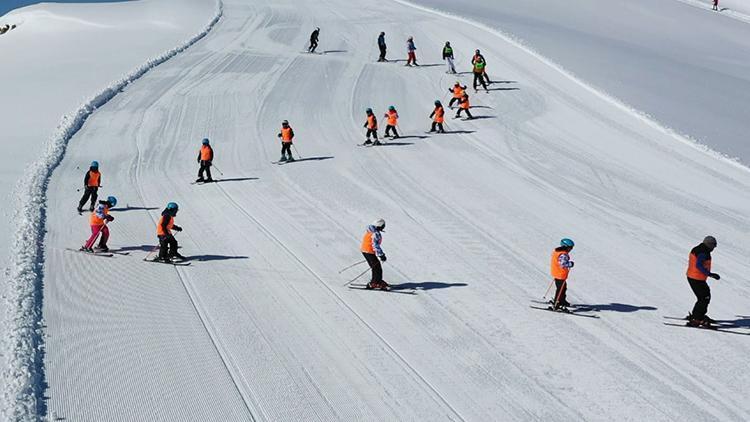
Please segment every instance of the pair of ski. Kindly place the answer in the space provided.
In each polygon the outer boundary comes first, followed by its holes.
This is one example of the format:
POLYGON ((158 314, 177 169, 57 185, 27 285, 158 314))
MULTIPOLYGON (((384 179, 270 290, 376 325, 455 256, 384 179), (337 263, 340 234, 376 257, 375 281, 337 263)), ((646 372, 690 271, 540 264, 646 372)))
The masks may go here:
POLYGON ((93 256, 103 257, 107 257, 111 258, 117 255, 124 256, 128 256, 130 252, 124 252, 112 250, 106 251, 99 251, 95 250, 91 252, 80 249, 64 248, 68 251, 81 253, 93 256))
POLYGON ((598 319, 600 316, 587 313, 583 313, 590 309, 583 305, 576 305, 574 304, 569 307, 562 307, 555 309, 550 302, 547 302, 532 300, 532 302, 538 304, 548 306, 530 305, 530 308, 540 310, 544 310, 557 313, 575 316, 591 318, 598 319))
POLYGON ((149 259, 147 257, 143 259, 143 261, 151 263, 156 263, 177 266, 189 266, 191 263, 186 260, 176 260, 164 261, 157 259, 159 258, 149 259))
POLYGON ((209 182, 210 181, 194 181, 189 184, 193 185, 201 185, 213 183, 216 183, 220 181, 220 179, 213 179, 209 182))
POLYGON ((414 289, 398 289, 398 285, 392 286, 386 289, 368 289, 366 284, 349 283, 347 286, 351 289, 360 290, 368 290, 384 292, 391 293, 408 294, 412 295, 416 293, 414 289))
POLYGON ((293 162, 299 161, 295 159, 293 160, 286 160, 280 161, 282 160, 277 161, 273 161, 270 163, 278 165, 282 165, 290 163, 295 163, 293 162))
MULTIPOLYGON (((735 325, 730 325, 730 323, 725 321, 716 321, 712 326, 693 326, 687 325, 687 322, 683 323, 669 322, 663 322, 664 325, 677 327, 692 328, 708 331, 712 331, 743 335, 750 335, 750 331, 740 331, 736 329, 743 328, 735 325)), ((687 321, 685 318, 665 316, 664 319, 678 321, 687 321)))

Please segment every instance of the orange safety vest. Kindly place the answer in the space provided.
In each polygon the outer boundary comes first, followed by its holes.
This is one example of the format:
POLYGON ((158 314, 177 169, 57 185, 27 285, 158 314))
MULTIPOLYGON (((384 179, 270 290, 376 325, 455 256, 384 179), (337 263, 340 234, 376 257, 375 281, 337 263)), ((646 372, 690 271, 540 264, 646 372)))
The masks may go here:
POLYGON ((96 171, 89 170, 89 177, 87 186, 90 187, 98 187, 100 183, 100 172, 96 171))
POLYGON ((470 108, 469 98, 466 98, 461 100, 460 106, 461 108, 466 110, 470 108))
POLYGON ((444 121, 444 108, 441 106, 436 106, 434 112, 434 121, 437 123, 443 123, 444 121))
POLYGON ((213 158, 211 157, 212 153, 210 146, 204 144, 201 148, 201 160, 204 161, 209 161, 213 158))
POLYGON ((282 127, 281 130, 281 138, 283 143, 291 143, 292 141, 292 130, 291 126, 286 128, 282 127))
MULTIPOLYGON (((91 213, 89 222, 91 226, 98 226, 103 225, 105 224, 105 220, 101 218, 97 215, 95 211, 91 213)), ((105 216, 109 214, 108 211, 109 208, 106 206, 104 206, 104 214, 105 216)))
POLYGON ((387 115, 388 119, 388 125, 393 126, 397 126, 398 114, 395 110, 393 111, 388 111, 387 115))
POLYGON ((162 215, 159 221, 157 228, 157 235, 160 236, 165 236, 169 234, 171 234, 172 227, 174 226, 174 218, 170 216, 164 216, 162 215), (163 226, 164 218, 169 218, 169 222, 167 224, 167 232, 165 233, 162 226, 163 226))
MULTIPOLYGON (((689 278, 698 280, 703 281, 707 281, 707 276, 700 271, 697 266, 697 256, 690 252, 688 266, 686 274, 689 278)), ((711 269, 711 259, 709 259, 704 262, 704 266, 710 273, 711 269)))
POLYGON ((566 251, 560 251, 554 250, 551 257, 550 270, 551 275, 554 279, 563 280, 567 280, 569 273, 570 269, 568 268, 561 267, 559 263, 559 257, 564 254, 569 253, 566 251))
POLYGON ((373 237, 374 233, 367 230, 364 235, 362 241, 360 250, 364 253, 373 254, 377 254, 373 246, 373 237))
POLYGON ((374 114, 373 114, 367 117, 368 130, 369 129, 377 129, 377 120, 374 114))
POLYGON ((459 99, 460 99, 463 97, 464 93, 464 91, 462 87, 458 85, 455 85, 453 89, 453 97, 459 99))

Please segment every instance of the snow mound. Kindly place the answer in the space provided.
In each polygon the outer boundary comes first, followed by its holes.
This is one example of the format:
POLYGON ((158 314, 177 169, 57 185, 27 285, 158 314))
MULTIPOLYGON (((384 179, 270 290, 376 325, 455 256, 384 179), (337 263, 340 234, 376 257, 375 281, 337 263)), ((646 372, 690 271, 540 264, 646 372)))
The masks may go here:
POLYGON ((92 113, 150 70, 182 52, 206 36, 222 17, 223 7, 221 0, 217 0, 215 14, 202 30, 178 47, 172 49, 148 61, 88 100, 75 111, 63 117, 56 131, 51 137, 42 158, 31 165, 15 190, 15 211, 13 219, 17 227, 11 250, 12 258, 6 273, 9 283, 3 305, 4 311, 2 330, 4 337, 0 347, 0 354, 4 362, 0 385, 0 415, 2 420, 36 420, 46 413, 43 397, 44 383, 43 359, 44 353, 44 326, 42 318, 42 290, 44 271, 44 256, 43 241, 46 231, 46 189, 51 175, 63 158, 69 141, 92 113))

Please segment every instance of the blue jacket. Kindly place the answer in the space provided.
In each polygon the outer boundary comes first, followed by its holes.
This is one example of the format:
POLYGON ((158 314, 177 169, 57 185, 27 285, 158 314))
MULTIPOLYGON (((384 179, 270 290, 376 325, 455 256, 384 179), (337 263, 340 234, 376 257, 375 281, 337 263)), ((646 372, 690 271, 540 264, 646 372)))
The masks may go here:
POLYGON ((382 239, 382 235, 380 231, 373 225, 369 225, 366 230, 373 233, 372 238, 372 243, 373 249, 375 252, 378 257, 385 255, 381 247, 382 239))

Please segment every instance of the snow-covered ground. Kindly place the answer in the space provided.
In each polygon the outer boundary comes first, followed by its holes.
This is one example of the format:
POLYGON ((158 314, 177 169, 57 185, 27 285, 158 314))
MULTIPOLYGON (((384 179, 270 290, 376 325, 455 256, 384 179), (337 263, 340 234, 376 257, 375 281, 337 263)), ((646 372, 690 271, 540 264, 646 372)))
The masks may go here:
MULTIPOLYGON (((454 0, 413 0, 416 3, 471 18, 511 35, 583 79, 670 127, 732 157, 738 157, 745 163, 750 163, 750 144, 747 140, 750 124, 746 111, 750 98, 750 2, 743 0, 721 0, 720 7, 729 9, 719 13, 710 11, 710 0, 546 0, 526 1, 504 0, 474 0, 470 2, 458 2, 454 0)), ((457 51, 465 68, 473 51, 470 45, 465 51, 457 51)), ((487 57, 490 76, 505 77, 493 66, 494 57, 487 57)), ((462 28, 461 24, 445 31, 444 38, 452 39, 452 31, 462 28)))
MULTIPOLYGON (((338 0, 225 0, 223 17, 206 37, 181 54, 149 71, 92 114, 70 143, 49 184, 45 222, 44 311, 46 405, 39 408, 54 419, 77 420, 601 420, 749 420, 745 359, 750 349, 749 337, 663 326, 663 315, 683 317, 695 301, 683 277, 687 252, 709 232, 720 239, 713 266, 723 279, 713 284, 712 318, 736 321, 749 334, 747 270, 750 171, 673 134, 492 30, 397 2, 387 4, 338 0), (425 135, 433 100, 448 101, 447 88, 456 78, 470 84, 470 75, 447 76, 438 55, 446 38, 462 53, 481 47, 496 81, 490 93, 471 94, 477 121, 448 120, 449 135, 425 135), (102 162, 107 182, 102 194, 119 197, 110 246, 130 254, 104 258, 69 252, 87 237, 87 218, 73 212, 83 165, 95 157, 102 162), (547 288, 549 253, 563 235, 576 239, 570 301, 587 304, 598 319, 559 315, 528 308, 547 288), (361 266, 339 275, 338 270, 362 258, 357 249, 365 225, 378 216, 387 218, 385 279, 411 294, 368 292, 342 286, 361 266), (156 242, 154 223, 167 201, 179 202, 182 252, 193 260, 188 268, 142 262, 156 242), (391 103, 399 109, 403 138, 381 148, 361 148, 365 107, 374 107, 379 117, 391 103), (375 39, 380 30, 387 32, 391 58, 402 58, 406 36, 414 35, 422 68, 407 68, 398 63, 376 63, 375 39), (215 146, 218 184, 193 185, 199 141, 208 135, 215 146), (290 119, 303 160, 279 167, 277 133, 281 119, 290 119), (301 54, 312 27, 321 26, 321 55, 301 54)), ((213 19, 213 5, 199 18, 190 35, 213 19)), ((6 400, 4 409, 22 413, 29 402, 6 400)))

